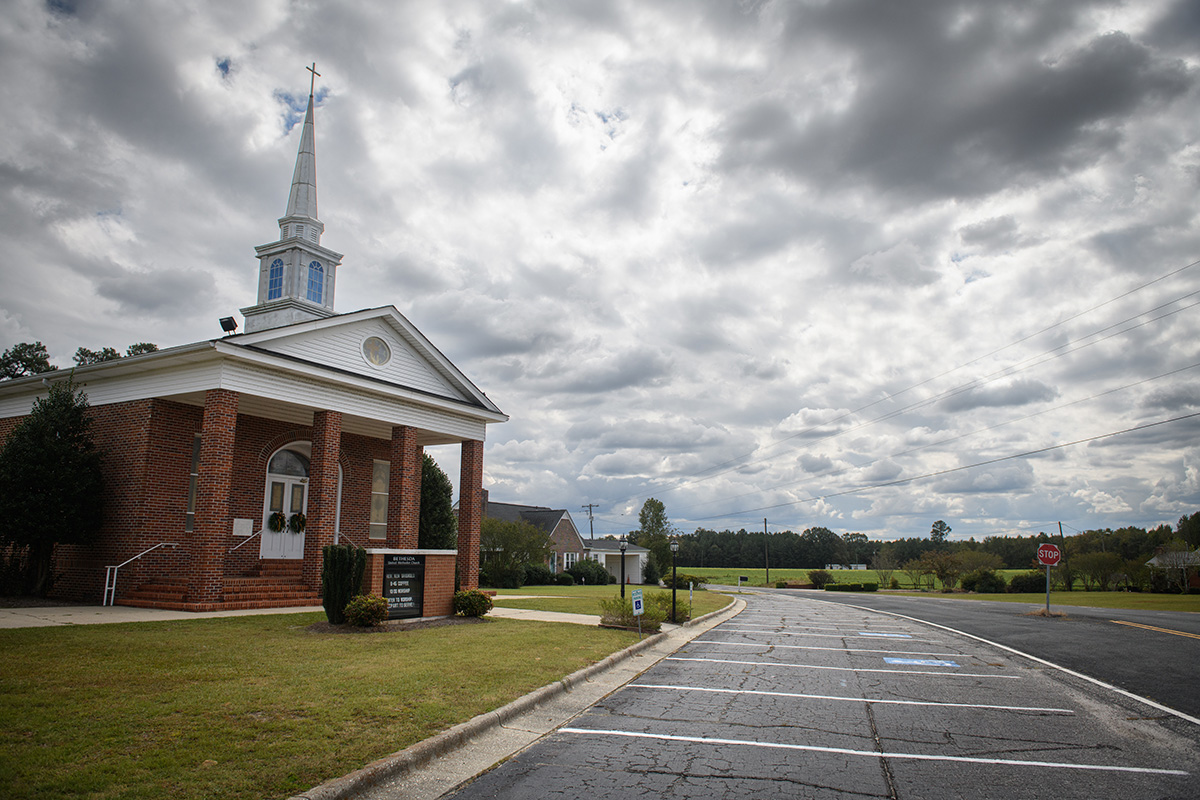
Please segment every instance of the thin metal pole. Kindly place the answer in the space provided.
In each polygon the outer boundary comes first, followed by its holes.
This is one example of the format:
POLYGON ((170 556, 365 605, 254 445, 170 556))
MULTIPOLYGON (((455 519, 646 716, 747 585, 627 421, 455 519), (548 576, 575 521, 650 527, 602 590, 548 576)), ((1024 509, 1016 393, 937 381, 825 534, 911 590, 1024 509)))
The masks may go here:
POLYGON ((767 522, 767 518, 764 518, 764 559, 766 570, 766 583, 769 588, 770 584, 769 573, 769 551, 767 522))
POLYGON ((676 549, 672 547, 672 624, 677 623, 676 602, 677 582, 676 559, 676 549))

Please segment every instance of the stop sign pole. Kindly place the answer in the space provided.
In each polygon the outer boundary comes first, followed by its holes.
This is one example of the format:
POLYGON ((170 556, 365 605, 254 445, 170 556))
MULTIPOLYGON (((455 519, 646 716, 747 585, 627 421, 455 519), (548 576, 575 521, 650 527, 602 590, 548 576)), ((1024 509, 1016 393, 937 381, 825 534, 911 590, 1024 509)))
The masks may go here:
POLYGON ((1058 546, 1050 543, 1044 543, 1038 546, 1037 553, 1038 562, 1046 566, 1046 614, 1050 615, 1050 567, 1058 564, 1061 559, 1061 552, 1058 546))

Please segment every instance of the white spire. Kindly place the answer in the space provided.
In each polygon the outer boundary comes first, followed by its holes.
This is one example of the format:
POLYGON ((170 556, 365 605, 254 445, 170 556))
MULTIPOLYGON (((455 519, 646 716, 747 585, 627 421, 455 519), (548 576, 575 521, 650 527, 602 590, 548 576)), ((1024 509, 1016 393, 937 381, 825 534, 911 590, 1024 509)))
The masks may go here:
POLYGON ((312 74, 309 99, 285 217, 279 219, 280 240, 255 248, 259 261, 259 284, 257 304, 241 309, 245 317, 244 329, 247 333, 334 315, 335 274, 343 256, 322 246, 320 242, 325 227, 317 215, 314 111, 315 64, 307 68, 312 74))
POLYGON ((317 205, 315 146, 313 114, 314 108, 314 96, 310 87, 310 94, 285 217, 302 217, 318 220, 317 205))

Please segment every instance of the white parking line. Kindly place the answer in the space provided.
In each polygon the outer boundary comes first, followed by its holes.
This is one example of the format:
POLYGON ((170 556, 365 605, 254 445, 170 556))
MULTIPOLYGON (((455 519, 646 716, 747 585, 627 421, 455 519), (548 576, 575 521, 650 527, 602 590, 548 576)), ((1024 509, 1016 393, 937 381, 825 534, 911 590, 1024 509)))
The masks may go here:
POLYGON ((863 648, 826 647, 811 645, 786 645, 767 643, 745 642, 728 642, 712 640, 701 640, 697 639, 690 643, 691 645, 700 644, 709 644, 727 646, 750 647, 781 649, 794 649, 854 653, 881 654, 895 654, 940 657, 965 657, 960 653, 943 653, 921 652, 902 650, 890 650, 863 648))
MULTIPOLYGON (((791 630, 818 630, 843 631, 847 634, 860 631, 862 627, 862 622, 852 625, 848 628, 841 626, 812 625, 780 623, 775 625, 754 623, 739 621, 738 624, 744 627, 751 627, 768 628, 774 630, 786 629, 791 630)), ((910 629, 901 627, 882 627, 875 630, 884 631, 906 631, 910 629)))
POLYGON ((804 699, 840 701, 886 705, 906 705, 1020 712, 1054 713, 1068 715, 1073 715, 1075 711, 1068 709, 1045 707, 1032 707, 908 700, 880 699, 796 693, 750 690, 650 684, 628 684, 626 688, 634 688, 716 693, 754 695, 804 699))
POLYGON ((935 672, 914 670, 903 670, 872 668, 840 667, 817 665, 805 665, 764 662, 698 658, 680 657, 672 656, 663 660, 749 665, 768 667, 778 667, 792 669, 805 669, 858 672, 869 673, 889 673, 909 675, 934 675, 948 677, 1007 679, 1021 679, 1020 676, 950 672, 940 671, 935 672))
POLYGON ((561 728, 559 732, 579 735, 621 737, 702 744, 729 745, 825 753, 883 759, 937 761, 1023 767, 1049 768, 1180 776, 1188 776, 1189 772, 1178 770, 1098 764, 1081 764, 1061 762, 1051 762, 894 752, 863 751, 843 748, 731 739, 655 734, 627 731, 573 728, 561 728))

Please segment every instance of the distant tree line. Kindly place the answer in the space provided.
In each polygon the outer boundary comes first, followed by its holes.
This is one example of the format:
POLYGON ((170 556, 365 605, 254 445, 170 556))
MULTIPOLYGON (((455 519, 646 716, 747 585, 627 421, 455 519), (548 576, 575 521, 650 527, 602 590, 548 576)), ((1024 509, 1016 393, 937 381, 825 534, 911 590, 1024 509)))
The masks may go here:
MULTIPOLYGON (((29 343, 18 343, 0 353, 0 380, 11 379, 53 371, 60 368, 50 363, 48 351, 41 341, 29 343)), ((79 347, 72 359, 78 367, 158 351, 157 345, 145 341, 129 345, 124 354, 111 347, 103 347, 96 351, 85 347, 79 347)))

